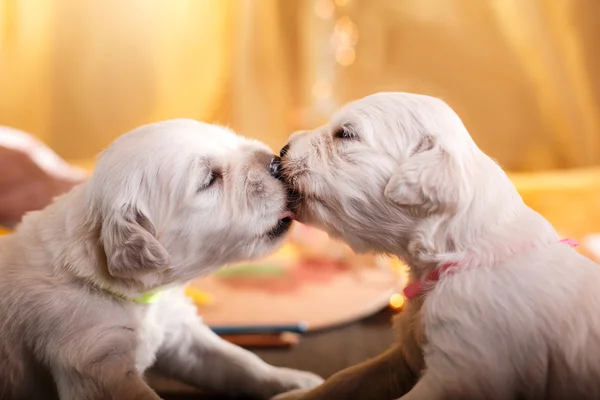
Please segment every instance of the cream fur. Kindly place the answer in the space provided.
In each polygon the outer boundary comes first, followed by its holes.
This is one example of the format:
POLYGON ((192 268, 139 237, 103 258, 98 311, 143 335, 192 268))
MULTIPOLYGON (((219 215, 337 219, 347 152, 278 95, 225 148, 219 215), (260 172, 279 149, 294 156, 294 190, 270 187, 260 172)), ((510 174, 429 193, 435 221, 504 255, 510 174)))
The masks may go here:
POLYGON ((421 95, 402 93, 379 93, 347 105, 334 115, 328 125, 292 135, 282 162, 283 174, 301 199, 298 211, 299 220, 319 227, 348 243, 356 252, 372 251, 397 255, 411 266, 411 279, 421 279, 437 266, 455 262, 462 266, 458 272, 443 277, 424 297, 412 300, 397 322, 399 341, 387 354, 335 375, 318 389, 281 395, 277 399, 429 399, 600 399, 600 267, 559 241, 556 231, 542 216, 526 206, 501 168, 475 145, 459 117, 441 100, 421 95))
POLYGON ((209 273, 224 264, 265 255, 281 244, 283 237, 269 234, 287 209, 287 193, 282 183, 268 173, 272 152, 263 144, 237 136, 226 129, 189 120, 173 120, 141 127, 121 137, 102 154, 91 179, 58 199, 44 210, 28 214, 13 234, 0 238, 0 400, 39 399, 155 399, 159 398, 142 380, 143 371, 153 365, 166 374, 198 386, 229 394, 240 393, 265 398, 290 389, 315 386, 322 380, 313 374, 270 366, 254 355, 222 340, 203 324, 190 300, 185 297, 182 286, 192 278, 209 273), (165 295, 152 305, 140 304, 128 299, 157 288, 165 289, 165 295))

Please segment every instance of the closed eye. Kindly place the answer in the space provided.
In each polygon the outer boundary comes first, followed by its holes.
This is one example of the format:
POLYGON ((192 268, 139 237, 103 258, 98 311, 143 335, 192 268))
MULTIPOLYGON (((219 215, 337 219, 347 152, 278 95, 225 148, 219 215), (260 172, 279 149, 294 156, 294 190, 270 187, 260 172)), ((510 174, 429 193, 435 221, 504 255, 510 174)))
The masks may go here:
POLYGON ((197 191, 200 192, 200 191, 208 189, 215 185, 220 179, 221 181, 222 176, 221 172, 217 170, 212 170, 209 175, 205 176, 205 178, 200 184, 197 191))
POLYGON ((333 137, 339 139, 348 140, 357 139, 359 138, 357 134, 356 134, 354 130, 347 126, 342 126, 338 128, 333 132, 333 137))

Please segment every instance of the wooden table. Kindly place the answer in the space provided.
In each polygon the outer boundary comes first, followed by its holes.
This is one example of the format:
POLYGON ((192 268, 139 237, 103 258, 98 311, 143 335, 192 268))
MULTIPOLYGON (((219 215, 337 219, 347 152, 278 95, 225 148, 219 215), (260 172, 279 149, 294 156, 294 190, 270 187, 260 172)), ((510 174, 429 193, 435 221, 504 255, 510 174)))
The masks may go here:
MULTIPOLYGON (((371 317, 345 326, 308 334, 303 339, 297 347, 290 349, 265 349, 254 352, 270 364, 312 371, 326 378, 338 371, 372 357, 384 351, 392 343, 393 333, 391 326, 391 318, 393 314, 390 310, 386 309, 371 317)), ((151 384, 161 395, 165 400, 189 400, 193 399, 212 400, 224 400, 220 398, 204 396, 184 385, 152 375, 149 379, 151 384)))

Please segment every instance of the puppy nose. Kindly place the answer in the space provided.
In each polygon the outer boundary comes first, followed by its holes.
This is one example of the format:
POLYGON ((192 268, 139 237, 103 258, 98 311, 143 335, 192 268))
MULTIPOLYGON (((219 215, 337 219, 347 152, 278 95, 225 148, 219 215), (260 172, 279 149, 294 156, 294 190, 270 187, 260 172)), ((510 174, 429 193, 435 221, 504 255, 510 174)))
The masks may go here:
POLYGON ((287 153, 289 151, 290 145, 288 142, 280 151, 280 157, 284 157, 287 153))
POLYGON ((269 171, 272 176, 278 179, 280 179, 282 174, 281 169, 281 158, 278 156, 273 156, 273 157, 269 166, 269 171))

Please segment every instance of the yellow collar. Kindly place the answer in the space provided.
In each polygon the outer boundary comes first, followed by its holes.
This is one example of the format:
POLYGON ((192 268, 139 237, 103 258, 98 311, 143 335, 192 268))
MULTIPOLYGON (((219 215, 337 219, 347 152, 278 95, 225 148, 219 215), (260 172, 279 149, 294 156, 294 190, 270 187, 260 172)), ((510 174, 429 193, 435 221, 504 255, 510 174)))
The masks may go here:
POLYGON ((155 291, 145 292, 143 293, 139 296, 135 298, 131 299, 132 301, 143 304, 150 304, 154 303, 163 295, 164 291, 162 290, 157 290, 155 291))
POLYGON ((95 282, 90 281, 95 287, 121 299, 131 301, 142 304, 153 304, 164 294, 164 290, 158 289, 141 293, 139 296, 131 298, 122 293, 115 290, 109 287, 103 286, 95 282))

